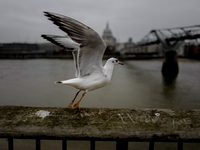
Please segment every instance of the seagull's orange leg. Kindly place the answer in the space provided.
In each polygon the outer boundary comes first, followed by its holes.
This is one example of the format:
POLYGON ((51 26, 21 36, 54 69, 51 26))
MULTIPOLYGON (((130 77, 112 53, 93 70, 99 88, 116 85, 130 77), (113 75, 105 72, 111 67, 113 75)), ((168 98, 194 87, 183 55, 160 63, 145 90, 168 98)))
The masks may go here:
POLYGON ((77 96, 81 90, 77 92, 74 98, 68 106, 68 107, 72 107, 73 104, 77 96))
POLYGON ((79 104, 81 100, 84 96, 86 93, 85 91, 82 96, 78 102, 73 106, 76 107, 80 110, 79 104))

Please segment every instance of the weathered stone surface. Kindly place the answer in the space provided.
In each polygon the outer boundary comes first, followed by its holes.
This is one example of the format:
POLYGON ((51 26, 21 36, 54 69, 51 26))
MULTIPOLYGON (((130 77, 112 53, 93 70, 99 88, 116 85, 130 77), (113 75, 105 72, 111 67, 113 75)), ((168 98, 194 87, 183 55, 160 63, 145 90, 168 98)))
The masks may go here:
POLYGON ((37 137, 57 137, 62 138, 62 137, 79 139, 84 139, 95 138, 100 140, 107 139, 114 139, 145 140, 151 140, 149 139, 160 140, 200 140, 200 110, 181 110, 159 109, 116 109, 94 108, 82 108, 80 112, 78 109, 70 108, 35 107, 9 106, 0 106, 0 137, 10 137, 19 138, 24 137, 28 138, 37 137))

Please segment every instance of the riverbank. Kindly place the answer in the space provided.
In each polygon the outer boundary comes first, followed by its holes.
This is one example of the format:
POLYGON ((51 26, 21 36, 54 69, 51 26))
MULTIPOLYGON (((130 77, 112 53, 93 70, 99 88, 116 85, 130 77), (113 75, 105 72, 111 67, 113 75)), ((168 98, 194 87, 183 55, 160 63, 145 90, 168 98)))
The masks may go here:
MULTIPOLYGON (((71 55, 10 55, 6 56, 0 56, 0 59, 73 59, 73 56, 71 55)), ((105 55, 104 54, 103 59, 107 59, 113 57, 117 58, 121 60, 153 60, 151 59, 155 60, 159 60, 163 61, 164 59, 164 57, 159 57, 143 56, 132 56, 116 55, 105 55)), ((185 57, 179 57, 178 59, 179 61, 196 60, 200 60, 200 59, 189 58, 185 57)))

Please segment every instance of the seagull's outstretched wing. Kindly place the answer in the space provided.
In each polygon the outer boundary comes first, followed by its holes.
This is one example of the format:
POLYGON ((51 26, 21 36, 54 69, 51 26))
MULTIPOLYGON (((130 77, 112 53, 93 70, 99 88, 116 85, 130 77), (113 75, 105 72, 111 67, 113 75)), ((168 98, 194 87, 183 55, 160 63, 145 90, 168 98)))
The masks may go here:
POLYGON ((75 42, 68 36, 64 36, 48 35, 41 35, 43 38, 62 48, 66 50, 72 51, 73 56, 76 69, 76 71, 75 76, 78 77, 79 71, 79 66, 77 65, 78 63, 77 64, 78 59, 77 61, 77 56, 79 49, 80 44, 79 44, 75 42))
MULTIPOLYGON (((67 33, 67 34, 71 39, 79 44, 80 44, 80 49, 79 47, 78 51, 73 51, 74 56, 77 70, 77 76, 80 77, 85 76, 92 73, 93 72, 98 71, 102 71, 103 66, 102 65, 102 59, 106 46, 105 42, 102 39, 94 30, 83 24, 71 18, 61 15, 53 13, 48 12, 44 12, 47 17, 62 30, 67 33)), ((57 43, 58 47, 60 43, 57 39, 58 45, 57 43)), ((56 44, 55 40, 52 42, 56 44)), ((65 44, 61 44, 62 46, 65 44)))

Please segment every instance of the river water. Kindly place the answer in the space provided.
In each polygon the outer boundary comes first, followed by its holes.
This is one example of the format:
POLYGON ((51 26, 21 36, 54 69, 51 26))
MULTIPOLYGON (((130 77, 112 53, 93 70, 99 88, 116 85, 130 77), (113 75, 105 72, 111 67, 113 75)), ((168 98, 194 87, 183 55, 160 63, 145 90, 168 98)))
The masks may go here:
MULTIPOLYGON (((161 70, 163 59, 156 59, 154 60, 123 60, 124 66, 118 65, 115 67, 111 83, 100 89, 93 91, 87 93, 80 103, 80 107, 92 107, 115 108, 157 108, 190 109, 200 109, 200 61, 196 60, 182 59, 179 60, 179 73, 176 79, 172 80, 168 80, 162 77, 161 70)), ((73 78, 75 73, 74 64, 73 60, 65 59, 24 59, 22 60, 0 60, 0 93, 1 97, 0 101, 0 105, 32 106, 51 107, 67 107, 75 95, 78 90, 72 87, 64 85, 57 85, 53 82, 73 78)), ((80 98, 81 94, 80 93, 78 98, 80 98)))
MULTIPOLYGON (((111 83, 100 89, 94 91, 88 92, 80 103, 80 107, 129 108, 172 108, 195 109, 200 109, 200 61, 190 60, 185 59, 179 61, 179 68, 180 72, 175 80, 169 81, 163 78, 161 72, 162 60, 138 60, 132 61, 129 60, 123 61, 124 66, 118 65, 115 67, 111 83)), ((75 95, 78 90, 72 87, 64 85, 57 85, 53 83, 56 81, 74 78, 75 69, 74 68, 73 60, 45 59, 28 59, 26 60, 0 60, 0 94, 1 96, 0 105, 34 106, 61 107, 67 107, 75 95)), ((78 100, 81 94, 79 94, 78 100)))

